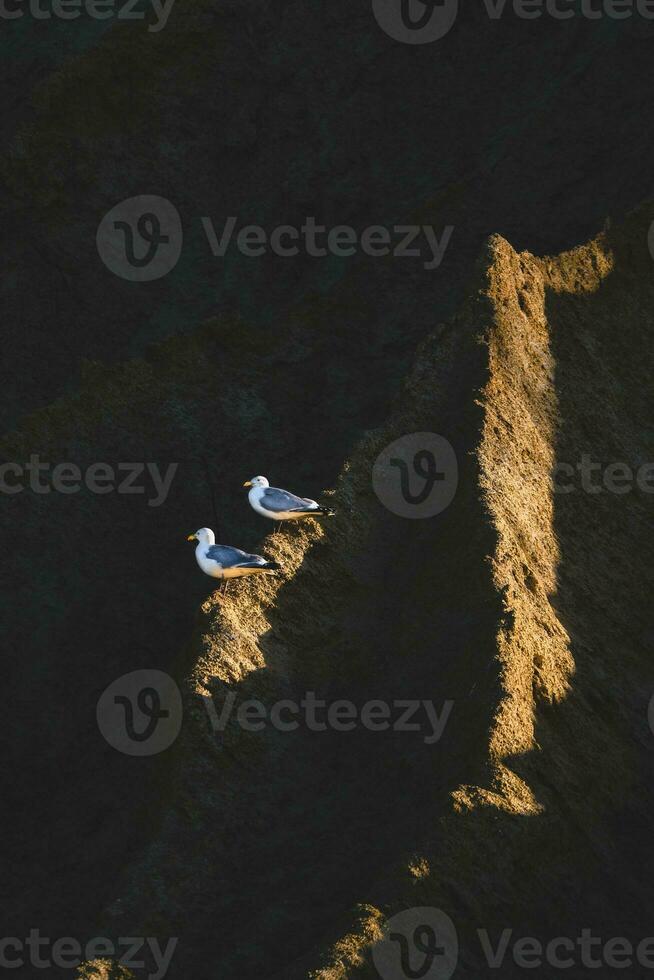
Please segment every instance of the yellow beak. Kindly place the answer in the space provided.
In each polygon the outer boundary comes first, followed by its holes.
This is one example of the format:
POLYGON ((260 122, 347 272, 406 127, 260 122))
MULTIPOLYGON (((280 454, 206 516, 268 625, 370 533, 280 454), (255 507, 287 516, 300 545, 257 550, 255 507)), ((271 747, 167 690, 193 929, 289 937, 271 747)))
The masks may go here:
POLYGON ((251 487, 252 485, 251 481, 246 481, 243 485, 244 489, 246 487, 251 487))
POLYGON ((187 537, 187 541, 191 541, 196 539, 196 535, 194 534, 192 534, 187 537))

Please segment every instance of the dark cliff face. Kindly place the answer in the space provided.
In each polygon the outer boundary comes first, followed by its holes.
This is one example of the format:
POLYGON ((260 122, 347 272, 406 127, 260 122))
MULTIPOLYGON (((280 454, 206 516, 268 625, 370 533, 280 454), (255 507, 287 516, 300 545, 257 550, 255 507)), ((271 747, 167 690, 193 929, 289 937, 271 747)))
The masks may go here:
MULTIPOLYGON (((94 712, 98 695, 118 674, 147 665, 187 676, 198 649, 184 654, 196 609, 210 588, 195 567, 185 534, 216 520, 225 539, 256 550, 266 530, 240 499, 242 481, 260 470, 313 496, 333 484, 347 459, 358 465, 363 486, 371 460, 355 455, 361 433, 384 422, 421 341, 460 306, 487 235, 500 232, 515 248, 550 254, 585 241, 651 193, 652 24, 637 20, 518 21, 509 12, 495 22, 480 8, 463 10, 446 38, 423 47, 400 44, 381 31, 368 3, 349 0, 206 3, 177 0, 164 30, 151 33, 143 23, 11 21, 0 37, 7 111, 2 130, 0 209, 3 384, 0 395, 1 460, 70 461, 80 466, 150 460, 178 467, 171 493, 160 507, 148 507, 147 496, 41 495, 29 491, 0 500, 5 539, 0 606, 10 664, 6 721, 16 775, 8 789, 12 827, 4 840, 15 861, 2 886, 15 919, 63 933, 88 934, 115 893, 121 871, 156 832, 176 764, 169 754, 139 769, 98 740, 94 712), (454 230, 437 269, 423 238, 421 256, 246 256, 232 243, 224 257, 213 256, 201 218, 211 218, 218 236, 230 215, 244 225, 301 227, 310 216, 326 227, 418 225, 454 230), (128 282, 104 265, 95 243, 99 224, 111 208, 136 195, 159 195, 180 213, 184 241, 179 261, 166 276, 151 282, 128 282)), ((478 383, 472 334, 487 324, 473 321, 459 357, 439 363, 437 333, 430 346, 446 402, 468 404, 478 383)), ((648 293, 630 322, 634 338, 652 301, 648 293)), ((438 431, 442 422, 437 407, 417 416, 438 431)), ((367 594, 366 630, 375 620, 377 598, 367 594)), ((322 945, 338 938, 340 907, 322 945)), ((449 598, 463 621, 464 590, 449 598)), ((637 225, 640 276, 646 228, 637 225)), ((388 635, 401 637, 404 623, 394 621, 388 635)), ((562 362, 573 356, 556 337, 562 362)), ((370 530, 371 550, 385 550, 370 530)), ((275 950, 284 943, 273 921, 275 950)), ((342 894, 360 899, 349 881, 342 894)), ((193 967, 206 958, 199 946, 193 967)), ((450 624, 446 609, 435 622, 450 624)))
MULTIPOLYGON (((355 388, 363 366, 355 356, 358 341, 365 354, 365 372, 382 401, 405 368, 415 341, 455 308, 471 264, 488 234, 500 232, 520 248, 551 253, 585 240, 614 215, 640 202, 651 191, 651 135, 646 122, 652 93, 652 23, 641 20, 519 20, 509 11, 495 21, 483 9, 463 9, 451 31, 436 44, 402 45, 381 30, 367 2, 229 4, 177 1, 163 30, 152 33, 140 22, 56 22, 13 21, 2 40, 11 90, 2 164, 3 290, 2 346, 7 366, 0 429, 12 428, 26 412, 77 386, 81 358, 121 359, 141 353, 154 340, 188 331, 209 315, 225 310, 273 328, 302 297, 354 289, 368 330, 354 329, 343 370, 355 388), (208 215, 219 229, 231 214, 242 224, 300 226, 308 215, 329 226, 421 223, 456 229, 440 268, 427 270, 419 258, 245 257, 232 245, 223 259, 212 256, 200 219, 208 215), (94 240, 101 217, 123 199, 142 194, 162 195, 178 208, 184 231, 183 257, 166 278, 146 284, 129 283, 113 275, 99 259, 94 240)), ((351 430, 369 419, 368 405, 347 404, 351 430)), ((322 327, 340 334, 343 315, 338 308, 322 327)), ((326 363, 339 364, 340 345, 335 344, 326 363)))

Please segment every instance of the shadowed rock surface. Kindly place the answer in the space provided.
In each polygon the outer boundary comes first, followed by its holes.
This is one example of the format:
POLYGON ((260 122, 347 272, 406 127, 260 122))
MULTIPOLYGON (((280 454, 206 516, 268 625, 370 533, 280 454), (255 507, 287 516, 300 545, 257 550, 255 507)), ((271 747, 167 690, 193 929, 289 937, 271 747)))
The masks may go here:
POLYGON ((1 42, 8 96, 1 173, 3 348, 6 371, 0 398, 1 459, 78 463, 144 461, 178 466, 170 494, 159 508, 146 495, 22 494, 2 499, 5 543, 0 606, 9 660, 5 720, 12 777, 6 790, 5 933, 181 936, 172 977, 374 977, 367 950, 385 914, 420 903, 446 908, 462 933, 461 972, 484 976, 474 926, 542 936, 573 935, 589 923, 608 936, 649 934, 652 745, 646 710, 651 690, 651 495, 551 493, 550 468, 586 454, 635 466, 651 460, 652 260, 646 245, 653 209, 644 208, 594 241, 550 260, 531 256, 574 247, 650 194, 651 25, 635 21, 489 21, 482 11, 465 10, 446 39, 423 48, 398 45, 380 31, 366 3, 236 3, 177 2, 166 30, 154 35, 138 24, 55 25, 52 34, 27 18, 9 24, 1 42), (296 697, 309 689, 328 697, 455 700, 443 741, 427 747, 419 736, 316 733, 211 736, 203 697, 296 697), (315 217, 325 225, 453 224, 453 241, 437 271, 412 258, 247 258, 233 247, 223 261, 212 256, 199 221, 202 215, 273 227, 315 217), (117 676, 140 667, 167 669, 185 689, 186 726, 176 748, 150 761, 121 757, 100 739, 94 714, 99 695, 117 676), (421 430, 442 432, 458 451, 462 483, 452 508, 430 521, 404 522, 381 508, 369 478, 376 455, 393 437, 421 430), (185 227, 182 259, 165 280, 130 284, 106 270, 94 246, 98 221, 118 200, 157 193, 175 202, 185 227), (282 581, 235 587, 224 602, 210 597, 184 538, 200 524, 215 524, 213 491, 223 540, 285 559, 282 581), (334 486, 338 517, 321 531, 309 524, 272 542, 240 496, 242 480, 257 471, 313 497, 334 486))
MULTIPOLYGON (((387 423, 358 442, 332 494, 338 516, 323 527, 307 524, 261 543, 265 553, 285 563, 281 579, 247 582, 202 603, 193 636, 175 667, 185 693, 185 726, 169 768, 159 825, 135 861, 111 880, 111 899, 96 927, 101 934, 180 936, 172 977, 375 977, 368 951, 386 916, 406 907, 429 905, 447 910, 460 932, 459 976, 491 976, 474 930, 487 928, 495 941, 505 926, 545 942, 558 935, 577 937, 586 926, 602 937, 626 936, 636 944, 647 935, 651 892, 652 735, 646 718, 653 685, 649 617, 652 575, 651 492, 591 493, 553 471, 557 463, 577 464, 584 453, 606 465, 623 461, 636 471, 654 451, 647 413, 654 297, 646 235, 654 213, 649 206, 632 215, 624 226, 556 259, 516 252, 502 237, 491 238, 462 311, 423 342, 387 423), (421 733, 242 731, 234 721, 213 735, 205 704, 210 696, 219 711, 230 693, 240 702, 256 697, 269 706, 283 698, 298 700, 309 690, 327 701, 430 697, 438 706, 451 698, 455 705, 440 743, 426 746, 421 733), (371 467, 381 449, 404 432, 446 432, 461 462, 459 491, 451 508, 433 519, 407 522, 385 510, 371 491, 371 467)), ((520 976, 509 955, 501 975, 520 976)), ((588 969, 578 961, 567 975, 584 977, 588 969)))
MULTIPOLYGON (((519 247, 541 254, 577 245, 601 229, 607 214, 620 215, 652 193, 650 130, 644 124, 653 95, 652 24, 640 18, 519 21, 509 10, 496 22, 482 9, 462 9, 453 30, 436 45, 398 45, 379 28, 368 3, 332 0, 307 6, 297 0, 242 3, 177 0, 164 30, 154 34, 141 22, 48 22, 47 43, 42 24, 27 18, 9 23, 3 43, 11 84, 18 87, 6 125, 7 148, 1 161, 3 350, 10 369, 1 393, 0 432, 14 426, 21 415, 76 387, 83 359, 121 360, 144 352, 149 343, 194 329, 203 318, 226 312, 274 329, 300 297, 339 296, 364 325, 352 338, 353 350, 341 351, 342 305, 337 303, 327 325, 336 335, 326 353, 326 366, 347 378, 349 395, 338 415, 346 414, 351 442, 361 427, 382 422, 391 392, 408 368, 416 343, 461 303, 470 269, 486 237, 498 231, 519 247), (407 224, 454 225, 454 236, 439 270, 424 269, 422 259, 246 257, 232 245, 224 259, 213 257, 199 218, 209 215, 219 231, 231 214, 246 224, 301 226, 309 215, 328 227, 407 224), (100 218, 120 201, 143 193, 162 195, 178 207, 185 232, 182 259, 166 278, 146 285, 117 279, 101 262, 94 243, 100 218), (361 397, 362 361, 374 404, 361 397)), ((312 347, 316 327, 307 322, 308 344, 312 347)))

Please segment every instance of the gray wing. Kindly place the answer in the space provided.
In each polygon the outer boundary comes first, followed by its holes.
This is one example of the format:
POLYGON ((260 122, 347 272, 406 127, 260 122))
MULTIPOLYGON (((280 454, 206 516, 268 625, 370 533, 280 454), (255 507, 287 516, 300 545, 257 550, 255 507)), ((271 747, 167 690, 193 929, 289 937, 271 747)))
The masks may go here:
POLYGON ((239 549, 230 546, 218 545, 213 545, 207 549, 206 556, 220 564, 222 568, 245 567, 250 567, 267 564, 266 559, 260 556, 247 553, 239 549))
POLYGON ((319 507, 316 502, 307 498, 302 498, 282 489, 274 488, 267 488, 262 496, 261 501, 262 505, 268 510, 272 512, 296 511, 301 512, 315 510, 319 507))

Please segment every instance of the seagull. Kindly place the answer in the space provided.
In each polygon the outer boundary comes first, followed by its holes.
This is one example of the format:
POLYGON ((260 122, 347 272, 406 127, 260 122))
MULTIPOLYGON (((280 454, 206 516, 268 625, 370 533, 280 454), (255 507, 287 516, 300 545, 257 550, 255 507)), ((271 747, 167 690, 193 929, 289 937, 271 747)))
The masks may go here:
POLYGON ((214 532, 209 528, 205 527, 188 536, 187 541, 197 540, 198 544, 195 551, 196 560, 202 571, 210 577, 220 579, 222 583, 222 592, 226 591, 228 579, 262 573, 270 574, 282 567, 278 562, 268 560, 261 556, 247 553, 238 548, 216 544, 214 532))
POLYGON ((279 522, 298 519, 313 516, 334 516, 335 512, 329 508, 323 507, 314 500, 309 498, 302 498, 282 489, 270 487, 268 480, 262 476, 256 476, 242 485, 250 488, 248 495, 250 504, 257 513, 279 522))

